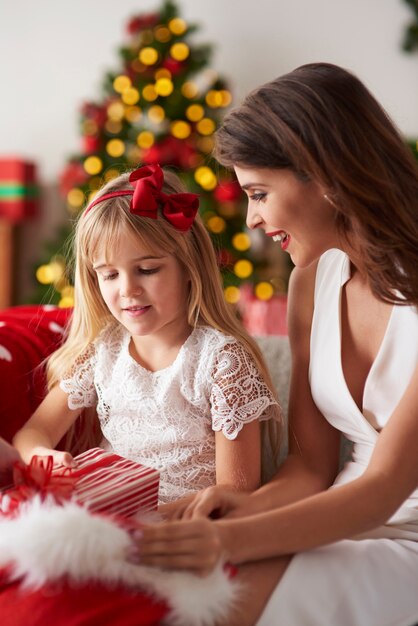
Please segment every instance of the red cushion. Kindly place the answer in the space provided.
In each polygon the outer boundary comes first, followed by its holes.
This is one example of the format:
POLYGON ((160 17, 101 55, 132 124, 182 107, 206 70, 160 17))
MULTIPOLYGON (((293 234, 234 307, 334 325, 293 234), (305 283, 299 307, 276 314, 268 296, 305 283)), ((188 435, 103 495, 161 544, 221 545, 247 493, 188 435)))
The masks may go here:
POLYGON ((40 364, 51 352, 58 348, 61 342, 65 325, 71 313, 71 309, 66 309, 50 306, 32 305, 34 306, 18 306, 0 311, 0 435, 10 442, 15 433, 28 419, 45 395, 46 385, 44 371, 40 364))

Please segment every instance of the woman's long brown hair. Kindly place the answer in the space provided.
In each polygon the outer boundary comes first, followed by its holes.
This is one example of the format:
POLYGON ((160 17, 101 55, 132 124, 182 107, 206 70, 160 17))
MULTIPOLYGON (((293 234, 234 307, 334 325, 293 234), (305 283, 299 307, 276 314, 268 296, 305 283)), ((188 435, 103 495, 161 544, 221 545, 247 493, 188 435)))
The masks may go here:
POLYGON ((409 147, 382 107, 357 77, 340 67, 325 62, 305 65, 262 86, 247 96, 243 103, 227 115, 216 136, 215 155, 222 165, 261 168, 290 168, 304 180, 313 180, 322 185, 337 211, 336 220, 341 233, 360 254, 372 291, 381 300, 403 304, 418 304, 418 165, 409 147))

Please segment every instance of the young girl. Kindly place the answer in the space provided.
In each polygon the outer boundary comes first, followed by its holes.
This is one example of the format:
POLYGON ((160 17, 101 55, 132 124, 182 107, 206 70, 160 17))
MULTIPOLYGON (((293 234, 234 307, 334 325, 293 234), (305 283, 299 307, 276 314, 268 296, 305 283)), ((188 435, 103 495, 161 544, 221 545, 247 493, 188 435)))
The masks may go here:
POLYGON ((257 89, 226 117, 217 137, 217 156, 224 165, 234 167, 240 183, 248 196, 248 226, 261 229, 288 253, 296 267, 292 273, 288 306, 288 320, 292 359, 292 375, 289 404, 289 454, 274 480, 250 496, 215 487, 203 492, 185 513, 194 519, 215 509, 228 518, 215 521, 196 519, 149 527, 139 544, 141 563, 208 571, 221 554, 235 563, 258 562, 239 569, 247 579, 247 594, 242 598, 240 615, 228 618, 227 624, 270 626, 410 626, 418 621, 418 169, 412 153, 379 104, 360 81, 348 71, 325 62, 303 66, 257 89), (339 448, 341 432, 354 443, 351 460, 339 472, 339 448))
POLYGON ((154 164, 115 179, 102 189, 78 220, 75 236, 75 305, 68 339, 49 361, 50 392, 31 418, 13 441, 26 462, 34 455, 53 455, 55 462, 71 466, 74 461, 69 453, 52 450, 86 407, 96 407, 103 439, 102 446, 132 460, 160 470, 160 503, 167 503, 216 483, 226 483, 238 489, 254 489, 260 483, 260 421, 273 419, 278 424, 279 410, 273 387, 259 350, 225 302, 215 255, 210 238, 197 213, 198 199, 194 194, 184 193, 176 176, 154 164))

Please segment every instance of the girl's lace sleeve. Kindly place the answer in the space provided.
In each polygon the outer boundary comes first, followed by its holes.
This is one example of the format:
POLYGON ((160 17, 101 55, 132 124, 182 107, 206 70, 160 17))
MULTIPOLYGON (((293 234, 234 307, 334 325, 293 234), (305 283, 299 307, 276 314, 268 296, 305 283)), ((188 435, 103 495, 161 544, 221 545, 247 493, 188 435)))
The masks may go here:
POLYGON ((97 403, 97 396, 94 384, 94 372, 95 350, 92 344, 83 354, 79 356, 65 377, 60 382, 60 388, 68 394, 68 405, 70 409, 80 409, 95 406, 97 403))
POLYGON ((225 345, 215 359, 215 364, 212 374, 211 402, 212 414, 212 428, 216 431, 222 431, 225 436, 231 440, 235 439, 244 425, 256 419, 264 420, 272 418, 280 419, 280 409, 272 393, 266 384, 253 358, 240 343, 232 341, 225 345))

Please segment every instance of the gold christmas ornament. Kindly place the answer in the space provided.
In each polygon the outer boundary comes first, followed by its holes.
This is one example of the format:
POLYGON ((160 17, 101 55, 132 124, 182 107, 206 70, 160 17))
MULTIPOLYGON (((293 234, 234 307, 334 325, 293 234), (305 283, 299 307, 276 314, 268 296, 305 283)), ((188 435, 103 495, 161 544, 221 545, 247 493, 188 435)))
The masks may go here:
POLYGON ((138 57, 141 63, 147 66, 154 65, 158 60, 159 55, 156 49, 152 47, 146 47, 139 51, 138 57))
POLYGON ((123 104, 120 100, 115 100, 109 104, 107 108, 107 112, 108 118, 114 121, 120 121, 123 119, 125 112, 125 108, 123 104))
POLYGON ((118 134, 122 128, 122 125, 120 121, 117 121, 110 119, 105 123, 105 128, 108 133, 114 134, 118 134))
POLYGON ((198 96, 199 92, 199 88, 198 88, 197 84, 191 81, 187 81, 182 85, 181 90, 182 94, 185 98, 192 99, 196 98, 198 96))
POLYGON ((208 105, 212 108, 217 108, 222 106, 223 104, 223 99, 222 94, 218 91, 214 90, 210 90, 206 95, 205 99, 208 105))
POLYGON ((122 93, 127 89, 131 87, 132 83, 130 78, 128 76, 124 75, 119 75, 114 79, 113 83, 113 87, 116 92, 121 94, 122 93))
POLYGON ((231 104, 232 100, 232 96, 230 92, 226 90, 222 90, 218 93, 221 95, 222 104, 219 106, 225 107, 229 106, 231 104))
POLYGON ((224 289, 224 296, 226 301, 231 304, 235 304, 240 301, 241 294, 240 290, 238 287, 234 286, 229 286, 224 289))
POLYGON ((117 158, 123 155, 125 151, 125 145, 123 141, 115 138, 116 139, 111 139, 106 145, 106 150, 109 155, 114 158, 117 158))
POLYGON ((131 123, 135 123, 141 119, 142 115, 142 111, 140 107, 134 106, 128 106, 125 110, 125 119, 131 123))
POLYGON ((154 85, 153 84, 149 84, 144 87, 144 88, 142 92, 142 95, 145 100, 150 102, 156 100, 158 96, 154 85))
POLYGON ((169 21, 168 26, 169 30, 175 35, 181 35, 186 31, 187 27, 186 23, 183 19, 179 18, 174 18, 169 21))
POLYGON ((136 88, 132 87, 131 87, 124 90, 121 96, 122 101, 127 105, 134 105, 140 100, 140 96, 139 92, 136 88))
POLYGON ((158 95, 165 97, 169 96, 173 91, 174 87, 174 86, 171 80, 167 78, 161 78, 156 81, 155 86, 155 90, 158 95))
POLYGON ((61 298, 58 303, 58 307, 61 308, 70 308, 74 306, 74 298, 70 296, 66 296, 66 297, 61 298))
POLYGON ((83 121, 82 126, 82 131, 84 135, 93 136, 97 134, 99 129, 97 124, 94 120, 90 119, 87 119, 83 121))
POLYGON ((272 298, 272 297, 274 293, 274 289, 272 285, 269 283, 264 281, 259 283, 255 286, 255 294, 258 299, 266 301, 272 298))
POLYGON ((104 174, 104 178, 105 182, 108 182, 113 179, 119 176, 120 173, 118 169, 114 168, 109 168, 104 174))
POLYGON ((242 232, 234 235, 232 239, 232 244, 234 248, 240 251, 245 251, 249 249, 251 245, 251 240, 248 234, 242 232))
POLYGON ((214 217, 210 217, 207 221, 207 226, 210 231, 216 234, 219 234, 223 232, 226 228, 226 224, 225 220, 221 217, 217 216, 212 216, 214 217))
POLYGON ((196 181, 203 189, 207 190, 211 190, 215 188, 217 184, 217 179, 214 173, 209 167, 205 166, 200 166, 202 167, 197 168, 195 172, 194 177, 196 181))
POLYGON ((191 104, 186 110, 186 115, 189 120, 193 122, 197 122, 203 118, 204 114, 204 109, 201 105, 197 104, 191 104))
POLYGON ((80 209, 83 205, 85 200, 85 196, 82 190, 78 188, 72 188, 67 195, 67 203, 71 209, 80 209))
POLYGON ((184 61, 189 55, 190 54, 190 50, 188 46, 188 45, 183 42, 179 42, 172 45, 170 49, 170 55, 176 60, 180 62, 184 61))
POLYGON ((158 105, 154 105, 149 108, 147 115, 150 121, 155 124, 159 124, 164 120, 165 116, 165 113, 164 108, 158 105))
POLYGON ((170 79, 172 78, 172 74, 171 73, 168 69, 164 68, 161 68, 156 71, 154 75, 155 80, 161 79, 162 78, 166 78, 170 79))
POLYGON ((90 156, 86 158, 83 165, 86 172, 91 176, 96 175, 100 173, 103 167, 103 163, 101 159, 99 157, 95 156, 90 156))
POLYGON ((250 261, 245 259, 241 259, 235 263, 234 268, 234 272, 236 276, 242 279, 249 278, 253 271, 253 265, 250 261))
POLYGON ((154 31, 154 36, 156 40, 162 43, 164 43, 168 42, 171 38, 171 34, 169 29, 163 26, 158 26, 154 31))
POLYGON ((203 135, 207 136, 212 134, 215 132, 216 128, 215 122, 212 119, 208 118, 204 118, 198 122, 196 126, 197 129, 200 134, 203 135))
POLYGON ((177 121, 173 121, 170 126, 170 131, 173 136, 179 139, 184 139, 190 136, 191 132, 191 127, 189 123, 181 120, 177 121))
POLYGON ((147 149, 151 147, 155 140, 154 134, 149 131, 141 131, 143 132, 139 133, 136 140, 139 147, 143 149, 147 149))

